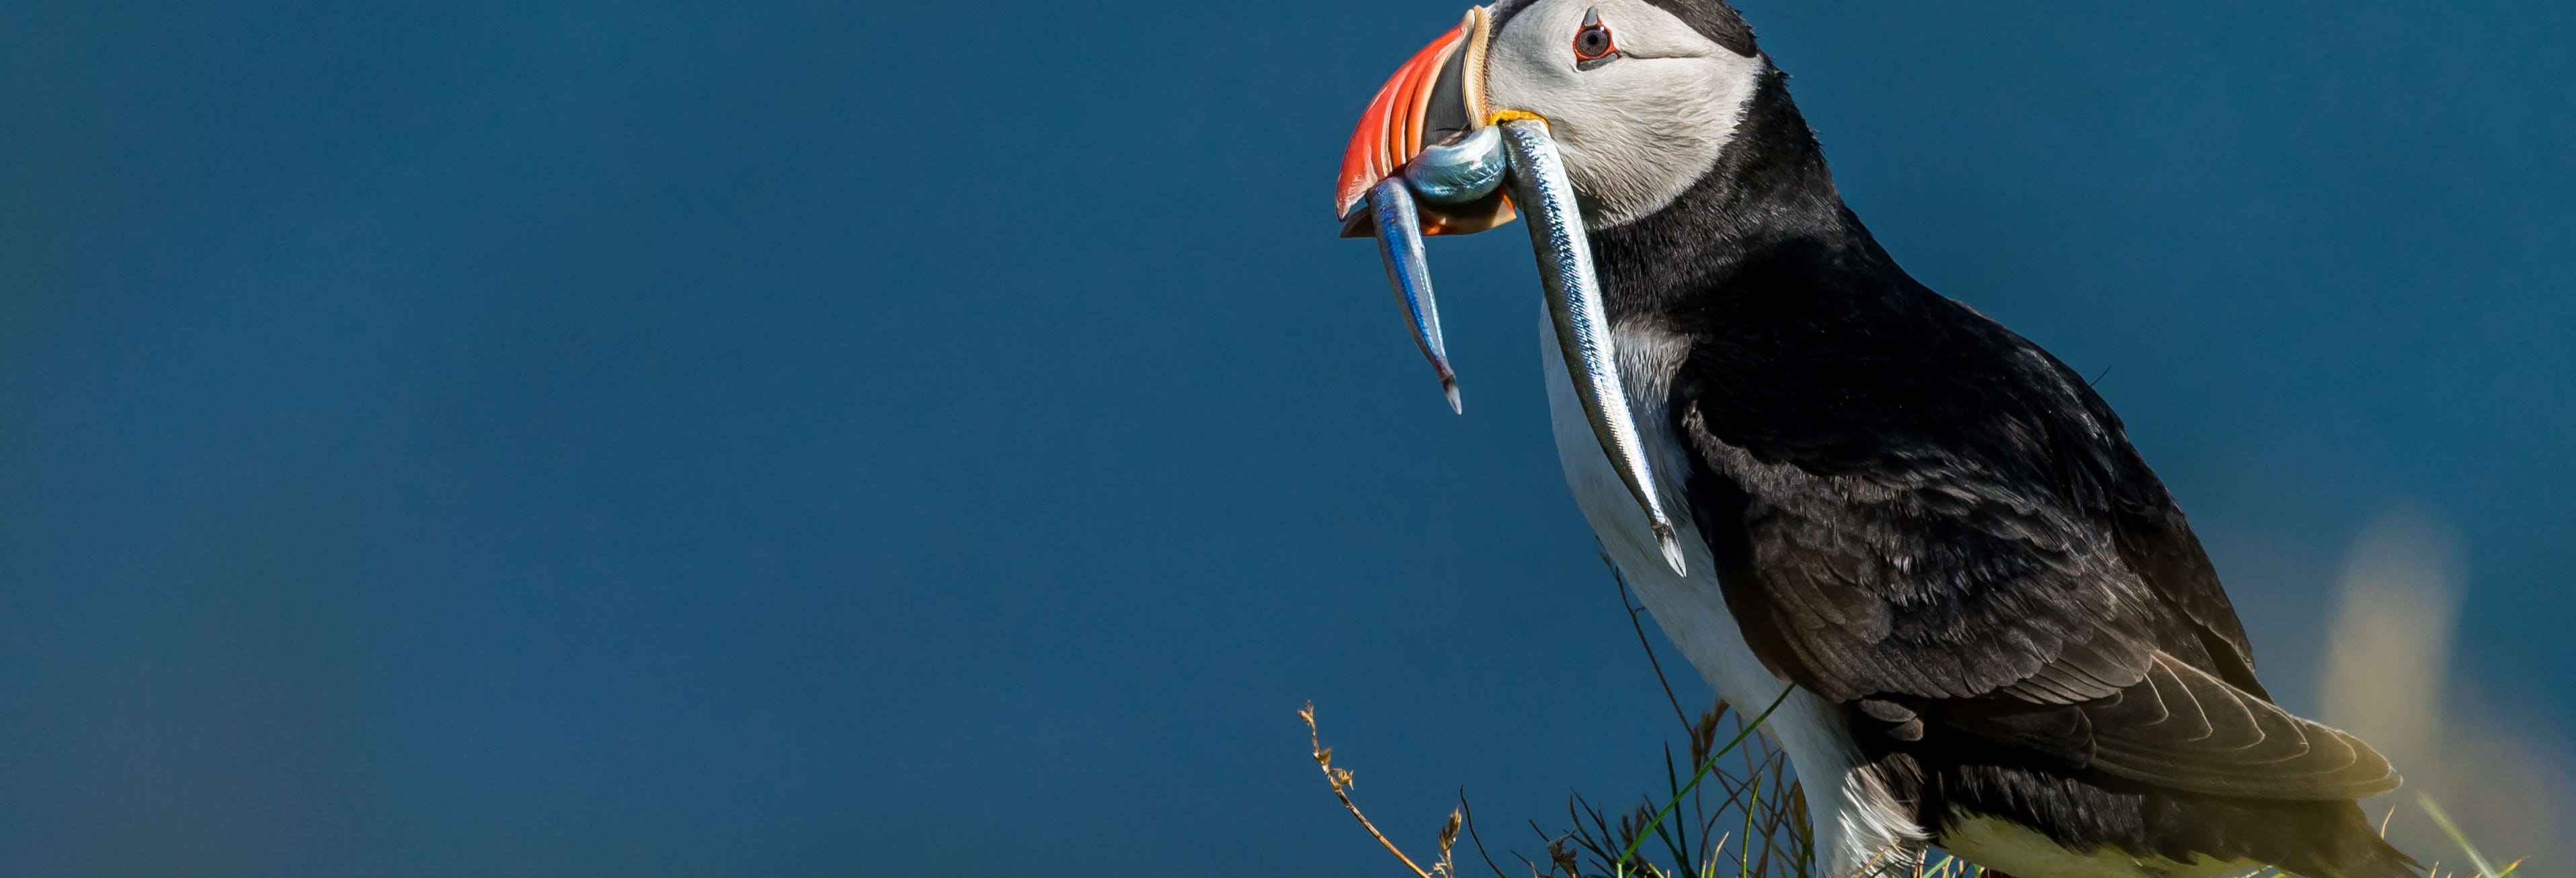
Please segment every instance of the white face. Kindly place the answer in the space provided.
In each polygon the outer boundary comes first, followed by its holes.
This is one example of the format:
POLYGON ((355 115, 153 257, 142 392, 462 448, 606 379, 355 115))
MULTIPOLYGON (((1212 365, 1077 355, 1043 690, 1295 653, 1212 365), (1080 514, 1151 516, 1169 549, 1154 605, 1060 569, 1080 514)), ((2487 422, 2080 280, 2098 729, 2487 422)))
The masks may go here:
POLYGON ((1487 68, 1486 101, 1494 110, 1523 110, 1545 117, 1564 157, 1573 186, 1586 201, 1587 225, 1603 228, 1626 224, 1663 208, 1713 168, 1732 137, 1768 63, 1760 57, 1743 56, 1712 40, 1672 14, 1643 0, 1538 0, 1508 20, 1492 38, 1487 68), (1586 20, 1596 17, 1616 52, 1594 61, 1582 61, 1578 53, 1598 51, 1604 44, 1597 33, 1586 35, 1586 20))

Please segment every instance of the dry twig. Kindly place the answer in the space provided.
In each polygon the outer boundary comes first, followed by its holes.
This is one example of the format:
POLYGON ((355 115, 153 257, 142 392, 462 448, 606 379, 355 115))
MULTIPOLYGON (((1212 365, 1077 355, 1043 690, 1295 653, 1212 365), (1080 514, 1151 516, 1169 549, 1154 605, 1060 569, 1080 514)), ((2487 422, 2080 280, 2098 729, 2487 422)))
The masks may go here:
POLYGON ((1313 756, 1338 799, 1368 833, 1420 878, 1455 878, 1453 846, 1463 821, 1464 803, 1452 812, 1439 837, 1438 844, 1440 855, 1429 871, 1421 867, 1373 824, 1348 794, 1355 775, 1349 770, 1332 766, 1332 750, 1321 745, 1313 704, 1309 700, 1297 713, 1309 728, 1313 756))

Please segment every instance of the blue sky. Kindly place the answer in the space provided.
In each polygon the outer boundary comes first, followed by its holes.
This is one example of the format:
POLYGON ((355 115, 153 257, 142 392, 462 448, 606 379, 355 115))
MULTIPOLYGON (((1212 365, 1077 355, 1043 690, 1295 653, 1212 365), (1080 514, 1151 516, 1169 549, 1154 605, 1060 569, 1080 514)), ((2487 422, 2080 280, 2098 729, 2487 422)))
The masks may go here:
MULTIPOLYGON (((1463 6, 1360 3, 929 4, 11 4, 0 16, 0 525, 0 871, 12 874, 834 875, 1038 869, 1069 875, 1385 871, 1314 777, 1292 710, 1311 697, 1380 819, 1427 839, 1461 783, 1495 826, 1558 816, 1567 790, 1624 797, 1653 783, 1670 721, 1558 473, 1537 378, 1535 285, 1520 235, 1435 241, 1433 257, 1469 414, 1448 415, 1362 242, 1335 240, 1326 196, 1349 127, 1376 84, 1463 6)), ((2273 688, 2310 707, 2333 583, 2354 535, 2392 512, 2445 521, 2465 547, 2459 674, 2533 728, 2576 728, 2576 597, 2576 392, 2576 10, 2520 3, 1747 3, 1860 214, 1909 269, 2091 373, 2197 524, 2245 614, 2273 688)))

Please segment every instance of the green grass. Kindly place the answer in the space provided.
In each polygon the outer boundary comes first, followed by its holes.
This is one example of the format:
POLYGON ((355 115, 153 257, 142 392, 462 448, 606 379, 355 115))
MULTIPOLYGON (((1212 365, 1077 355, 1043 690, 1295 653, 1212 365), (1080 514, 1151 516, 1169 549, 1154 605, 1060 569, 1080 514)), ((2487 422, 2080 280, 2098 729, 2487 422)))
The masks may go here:
POLYGON ((2447 837, 2452 840, 2470 860, 2476 870, 2476 878, 2505 878, 2515 873, 2523 862, 2518 860, 2498 870, 2465 835, 2448 815, 2428 796, 2418 795, 2417 802, 2447 837))
MULTIPOLYGON (((1332 750, 1321 743, 1312 703, 1298 713, 1308 726, 1314 757, 1337 798, 1368 833, 1418 878, 1459 878, 1455 846, 1463 834, 1495 878, 1702 878, 1839 878, 1818 875, 1805 795, 1778 746, 1757 731, 1791 692, 1786 690, 1758 713, 1748 717, 1721 699, 1691 722, 1673 692, 1643 627, 1643 607, 1631 601, 1623 581, 1619 592, 1643 650, 1685 730, 1687 761, 1676 761, 1672 746, 1665 745, 1665 789, 1614 815, 1577 794, 1568 800, 1570 828, 1551 832, 1529 823, 1543 860, 1507 850, 1503 856, 1518 863, 1508 872, 1486 845, 1463 796, 1439 835, 1436 855, 1424 867, 1376 827, 1350 795, 1351 771, 1334 766, 1332 750), (1693 768, 1686 781, 1678 770, 1683 764, 1693 768)), ((2418 805, 2464 853, 2476 871, 2465 875, 2431 864, 2428 878, 2511 878, 2522 861, 2497 868, 2429 797, 2417 796, 2418 805)), ((1916 878, 1982 878, 1985 869, 1936 850, 1911 866, 1916 878)), ((2266 868, 2244 878, 2279 878, 2278 870, 2266 868)))

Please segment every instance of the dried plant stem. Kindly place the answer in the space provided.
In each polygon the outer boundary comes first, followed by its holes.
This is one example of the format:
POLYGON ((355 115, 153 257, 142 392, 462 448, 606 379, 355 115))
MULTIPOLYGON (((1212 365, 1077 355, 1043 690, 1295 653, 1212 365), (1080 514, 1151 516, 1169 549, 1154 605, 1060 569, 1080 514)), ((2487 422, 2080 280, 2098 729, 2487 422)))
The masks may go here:
POLYGON ((1374 825, 1347 793, 1354 774, 1346 769, 1336 769, 1331 765, 1332 751, 1321 744, 1313 705, 1310 700, 1297 713, 1309 728, 1313 757, 1324 774, 1334 793, 1347 810, 1372 837, 1420 878, 1455 875, 1451 860, 1451 850, 1462 819, 1462 810, 1453 812, 1440 840, 1441 856, 1431 871, 1420 866, 1374 825))
POLYGON ((1687 731, 1693 727, 1678 700, 1642 625, 1641 614, 1648 609, 1639 602, 1632 602, 1630 598, 1631 590, 1625 581, 1624 574, 1605 551, 1600 557, 1610 572, 1618 590, 1621 606, 1627 615, 1641 647, 1676 717, 1687 731))

